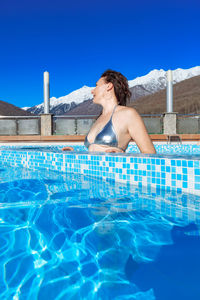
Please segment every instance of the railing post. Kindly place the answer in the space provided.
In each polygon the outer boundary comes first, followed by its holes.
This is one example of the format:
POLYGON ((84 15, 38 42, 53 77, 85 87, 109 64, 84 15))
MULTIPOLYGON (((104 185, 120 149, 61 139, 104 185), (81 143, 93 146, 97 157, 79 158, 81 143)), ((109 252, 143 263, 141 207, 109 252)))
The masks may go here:
POLYGON ((52 125, 53 121, 52 114, 49 113, 50 107, 50 97, 49 80, 49 72, 45 71, 44 74, 43 80, 44 84, 44 114, 41 114, 41 135, 44 136, 51 136, 52 134, 52 125))
POLYGON ((49 79, 49 72, 45 71, 44 74, 43 82, 44 84, 44 114, 49 114, 50 104, 50 94, 49 79))
POLYGON ((167 105, 167 113, 173 113, 173 77, 172 72, 173 71, 169 70, 167 72, 167 91, 166 95, 167 95, 166 99, 167 105))
POLYGON ((40 115, 41 117, 41 135, 44 136, 51 136, 52 134, 52 114, 42 114, 40 115))
POLYGON ((177 133, 177 113, 175 112, 171 112, 173 113, 164 113, 163 116, 163 133, 169 135, 173 135, 177 133))
POLYGON ((175 112, 173 112, 173 79, 172 72, 173 71, 169 70, 167 72, 167 81, 166 100, 166 107, 167 112, 163 114, 163 132, 164 134, 173 135, 177 133, 177 113, 175 112))

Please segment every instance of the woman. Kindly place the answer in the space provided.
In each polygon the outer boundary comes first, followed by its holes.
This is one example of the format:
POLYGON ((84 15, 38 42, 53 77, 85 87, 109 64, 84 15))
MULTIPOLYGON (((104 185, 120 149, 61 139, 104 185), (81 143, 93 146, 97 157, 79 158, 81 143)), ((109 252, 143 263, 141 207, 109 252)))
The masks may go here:
MULTIPOLYGON (((110 152, 124 152, 132 138, 134 140, 142 153, 154 154, 156 151, 148 134, 142 119, 135 109, 131 108, 125 106, 128 99, 130 99, 131 93, 129 89, 127 79, 119 72, 108 70, 102 74, 101 78, 97 81, 96 86, 92 91, 94 103, 99 104, 103 107, 102 113, 93 125, 85 139, 85 145, 89 151, 110 152)), ((73 150, 73 147, 66 147, 62 150, 73 150)))

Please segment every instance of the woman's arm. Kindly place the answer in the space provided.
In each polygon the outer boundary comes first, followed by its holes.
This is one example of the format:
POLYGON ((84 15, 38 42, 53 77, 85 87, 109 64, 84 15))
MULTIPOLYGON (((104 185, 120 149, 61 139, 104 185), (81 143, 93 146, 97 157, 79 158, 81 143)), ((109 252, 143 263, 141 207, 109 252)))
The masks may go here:
POLYGON ((156 151, 148 133, 145 126, 143 121, 141 117, 137 112, 135 109, 130 108, 127 113, 128 117, 128 130, 131 137, 136 143, 138 147, 142 153, 150 154, 154 154, 157 152, 156 151))

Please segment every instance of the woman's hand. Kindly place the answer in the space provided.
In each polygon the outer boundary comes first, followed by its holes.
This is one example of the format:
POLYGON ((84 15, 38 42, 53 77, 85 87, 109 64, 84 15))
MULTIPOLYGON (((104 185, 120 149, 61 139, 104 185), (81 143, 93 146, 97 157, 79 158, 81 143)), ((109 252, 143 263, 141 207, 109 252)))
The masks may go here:
POLYGON ((64 151, 74 151, 74 148, 72 147, 65 147, 61 149, 64 151))

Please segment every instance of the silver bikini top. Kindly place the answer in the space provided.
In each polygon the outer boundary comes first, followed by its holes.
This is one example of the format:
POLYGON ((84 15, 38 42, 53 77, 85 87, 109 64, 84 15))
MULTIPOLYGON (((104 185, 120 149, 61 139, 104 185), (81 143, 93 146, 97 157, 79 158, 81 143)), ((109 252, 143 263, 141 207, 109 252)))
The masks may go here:
POLYGON ((117 136, 114 129, 113 125, 112 120, 113 115, 117 106, 117 105, 115 106, 110 119, 108 122, 103 128, 97 135, 93 143, 89 143, 87 136, 89 135, 87 135, 85 139, 84 144, 88 149, 90 145, 94 144, 111 146, 112 147, 116 147, 125 151, 126 150, 119 147, 118 147, 118 143, 117 136))

